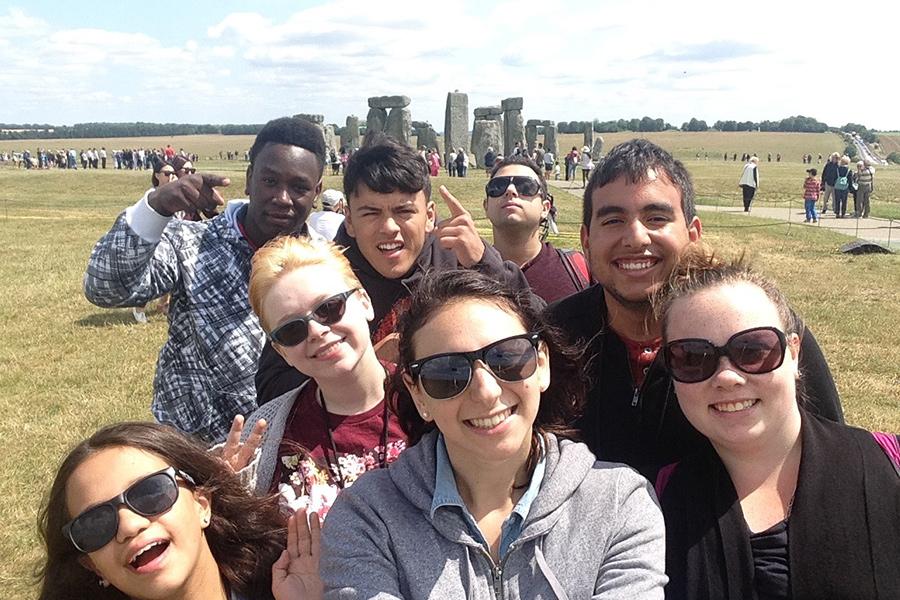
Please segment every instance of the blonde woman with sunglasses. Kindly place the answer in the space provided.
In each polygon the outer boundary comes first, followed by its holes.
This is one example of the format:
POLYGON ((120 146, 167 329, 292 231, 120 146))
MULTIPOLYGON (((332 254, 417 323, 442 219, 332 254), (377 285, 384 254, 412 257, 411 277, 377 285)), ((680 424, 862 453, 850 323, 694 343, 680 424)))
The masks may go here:
POLYGON ((802 324, 775 285, 740 261, 726 264, 705 253, 686 255, 657 304, 663 331, 663 356, 683 412, 692 425, 709 440, 709 447, 662 470, 656 484, 666 519, 668 597, 680 599, 711 598, 828 598, 883 599, 900 597, 900 479, 896 465, 900 455, 896 436, 876 434, 829 421, 807 411, 799 389, 803 379, 798 360, 802 324))
POLYGON ((321 572, 326 598, 626 598, 663 598, 664 543, 661 516, 649 484, 629 467, 597 462, 586 446, 566 439, 584 394, 572 349, 564 349, 527 298, 478 272, 460 270, 429 276, 418 285, 400 322, 397 413, 412 445, 387 469, 368 473, 337 498, 323 529, 321 572))

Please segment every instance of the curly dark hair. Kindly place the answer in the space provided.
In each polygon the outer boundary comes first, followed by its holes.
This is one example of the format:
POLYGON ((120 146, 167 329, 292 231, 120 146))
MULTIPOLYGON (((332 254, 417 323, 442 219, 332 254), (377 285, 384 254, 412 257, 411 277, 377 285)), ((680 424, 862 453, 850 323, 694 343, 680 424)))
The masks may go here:
POLYGON ((684 165, 663 148, 645 139, 633 139, 621 143, 612 148, 608 154, 598 161, 592 172, 583 196, 583 224, 589 230, 593 213, 592 194, 597 190, 621 177, 626 177, 629 182, 634 183, 645 181, 649 169, 665 173, 666 178, 681 192, 681 206, 686 225, 689 225, 696 215, 694 189, 690 175, 684 165))
POLYGON ((258 134, 249 152, 250 166, 251 169, 257 156, 264 146, 270 143, 287 145, 300 147, 314 154, 320 169, 320 176, 324 171, 326 150, 323 131, 311 122, 295 117, 283 117, 272 120, 265 124, 258 134))
POLYGON ((475 270, 455 270, 427 273, 412 295, 408 309, 399 317, 398 330, 400 336, 398 369, 392 379, 394 410, 410 445, 417 443, 423 435, 435 428, 434 423, 422 420, 402 379, 403 373, 409 374, 409 366, 416 358, 413 346, 413 336, 439 311, 450 304, 471 301, 490 303, 515 316, 521 321, 526 331, 538 333, 548 349, 550 366, 550 386, 542 393, 539 409, 533 426, 534 434, 531 459, 535 459, 539 433, 550 433, 574 439, 579 438, 574 423, 580 415, 585 395, 585 384, 581 367, 582 351, 564 342, 562 333, 549 325, 536 305, 529 291, 516 290, 475 270))
POLYGON ((372 133, 366 135, 363 146, 350 157, 346 166, 343 181, 344 194, 348 204, 352 204, 353 198, 361 184, 380 194, 387 194, 398 191, 409 194, 414 194, 424 190, 426 201, 431 199, 431 184, 428 166, 414 150, 382 133, 372 133))
POLYGON ((99 587, 97 576, 79 563, 80 553, 62 533, 62 528, 72 517, 66 507, 66 486, 71 475, 87 458, 103 450, 116 447, 132 447, 157 455, 173 467, 189 475, 196 484, 194 489, 204 493, 212 500, 213 509, 209 526, 205 530, 205 537, 221 574, 231 591, 251 598, 271 598, 271 567, 285 547, 287 517, 282 513, 277 496, 255 497, 224 462, 211 454, 198 442, 170 426, 146 422, 125 422, 104 427, 73 448, 61 464, 38 518, 38 529, 46 549, 46 562, 37 568, 35 576, 41 587, 40 600, 61 600, 90 598, 102 600, 127 600, 127 596, 113 587, 99 587))

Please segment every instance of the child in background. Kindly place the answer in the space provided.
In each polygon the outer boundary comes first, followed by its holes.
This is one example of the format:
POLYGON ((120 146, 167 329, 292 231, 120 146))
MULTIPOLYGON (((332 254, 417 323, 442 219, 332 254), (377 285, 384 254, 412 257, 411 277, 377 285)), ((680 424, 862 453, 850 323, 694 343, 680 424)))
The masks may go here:
POLYGON ((808 176, 805 180, 804 185, 805 223, 818 223, 818 218, 816 208, 819 195, 820 187, 818 180, 816 179, 817 169, 811 168, 807 170, 808 176))

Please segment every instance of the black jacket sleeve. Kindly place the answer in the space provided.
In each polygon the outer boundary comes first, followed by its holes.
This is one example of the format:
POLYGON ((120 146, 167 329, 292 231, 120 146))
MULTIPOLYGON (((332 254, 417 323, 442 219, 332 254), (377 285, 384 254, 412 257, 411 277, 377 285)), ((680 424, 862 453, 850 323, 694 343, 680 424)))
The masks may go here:
POLYGON ((260 406, 297 387, 307 380, 308 376, 298 371, 290 365, 275 351, 270 342, 266 341, 259 360, 255 381, 257 396, 257 404, 260 406))
POLYGON ((839 395, 827 362, 820 347, 811 331, 806 327, 802 336, 799 360, 799 365, 803 390, 807 401, 806 407, 810 412, 839 423, 845 423, 839 395))

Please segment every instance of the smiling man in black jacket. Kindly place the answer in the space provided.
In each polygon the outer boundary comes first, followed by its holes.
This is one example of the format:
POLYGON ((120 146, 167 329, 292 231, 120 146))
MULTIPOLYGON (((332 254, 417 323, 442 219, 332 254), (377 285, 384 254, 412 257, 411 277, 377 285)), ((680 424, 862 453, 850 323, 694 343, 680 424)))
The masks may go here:
MULTIPOLYGON (((375 316, 369 327, 380 357, 390 357, 397 313, 426 271, 471 268, 508 282, 518 289, 529 290, 527 281, 519 268, 513 263, 503 260, 498 251, 479 236, 471 216, 454 196, 442 186, 440 192, 451 216, 437 224, 435 203, 431 199, 431 184, 426 165, 412 149, 384 136, 373 134, 349 160, 344 174, 345 220, 337 232, 334 242, 347 248, 345 255, 372 300, 375 316)), ((256 377, 257 402, 261 405, 299 386, 306 378, 283 360, 267 343, 261 356, 256 377)))
MULTIPOLYGON (((706 442, 683 417, 670 378, 657 354, 661 344, 661 329, 652 312, 649 297, 669 277, 684 248, 701 240, 702 225, 695 212, 693 186, 686 168, 666 151, 646 140, 632 140, 616 146, 595 168, 585 191, 581 240, 593 278, 598 284, 549 306, 549 318, 566 332, 571 340, 587 345, 587 375, 590 380, 585 412, 579 424, 585 440, 599 459, 626 463, 652 477, 658 468, 672 462, 706 442)), ((799 362, 813 411, 835 421, 843 421, 839 398, 826 361, 811 332, 804 331, 799 362)))

